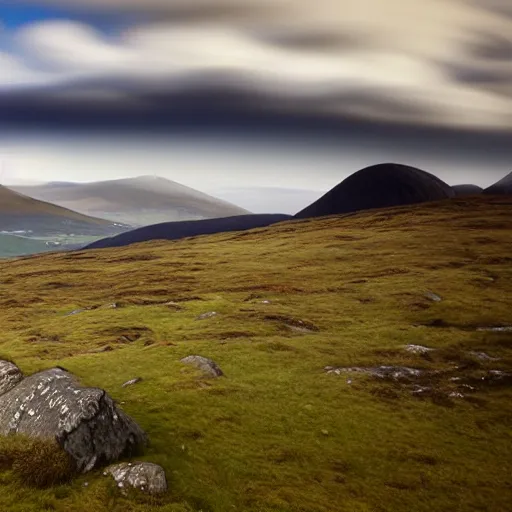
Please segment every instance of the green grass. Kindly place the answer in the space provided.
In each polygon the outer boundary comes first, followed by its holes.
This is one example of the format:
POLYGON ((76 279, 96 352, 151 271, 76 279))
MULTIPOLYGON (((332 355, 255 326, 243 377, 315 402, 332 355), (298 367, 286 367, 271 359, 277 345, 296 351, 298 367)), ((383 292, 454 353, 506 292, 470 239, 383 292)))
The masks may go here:
MULTIPOLYGON (((478 198, 281 224, 268 228, 172 242, 147 243, 121 249, 54 254, 0 263, 0 353, 14 360, 26 374, 59 364, 78 375, 84 385, 103 387, 147 431, 151 443, 142 458, 164 466, 171 488, 165 498, 122 497, 101 470, 76 478, 70 483, 41 490, 22 485, 12 469, 0 469, 0 510, 29 512, 43 510, 69 511, 282 512, 312 512, 509 511, 512 500, 511 475, 512 419, 510 386, 480 387, 462 399, 415 398, 405 387, 357 375, 326 375, 323 367, 392 364, 451 371, 456 364, 466 379, 491 369, 512 370, 512 333, 478 332, 475 327, 512 324, 512 240, 510 199, 478 198), (213 358, 226 376, 207 380, 194 368, 180 364, 180 359, 193 353, 213 358), (407 354, 402 347, 410 342, 439 349, 427 357, 407 354), (471 351, 483 351, 502 360, 482 363, 467 355, 471 351), (317 330, 302 332, 289 328, 297 320, 311 323, 317 330), (444 298, 438 304, 423 297, 429 289, 444 298), (133 377, 143 377, 142 382, 124 389, 120 386, 133 377), (217 317, 196 321, 198 314, 216 310, 217 317), (66 318, 71 310, 98 307, 66 318), (175 300, 183 309, 164 305, 175 300), (117 309, 100 308, 116 301, 117 309), (113 351, 97 352, 108 345, 113 351)), ((442 381, 440 393, 456 385, 442 381)))

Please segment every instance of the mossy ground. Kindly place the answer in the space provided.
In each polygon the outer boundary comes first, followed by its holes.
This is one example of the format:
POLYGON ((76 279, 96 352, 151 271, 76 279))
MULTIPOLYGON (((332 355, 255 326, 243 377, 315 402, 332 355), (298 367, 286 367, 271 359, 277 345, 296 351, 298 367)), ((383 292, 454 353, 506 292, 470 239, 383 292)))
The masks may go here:
POLYGON ((0 469, 0 510, 19 512, 53 510, 65 512, 94 511, 313 512, 508 511, 512 502, 512 389, 506 386, 482 387, 461 399, 419 399, 402 387, 357 374, 327 375, 323 367, 392 364, 441 370, 458 365, 473 371, 512 370, 512 332, 478 332, 477 327, 512 324, 512 199, 476 198, 320 219, 284 223, 264 229, 170 242, 153 242, 120 249, 56 254, 0 262, 0 354, 15 361, 26 374, 59 364, 79 376, 83 384, 105 388, 147 432, 152 443, 142 458, 163 465, 171 488, 166 498, 122 497, 101 470, 77 478, 70 484, 39 490, 23 486, 11 471, 0 469), (207 380, 179 360, 193 353, 214 359, 226 376, 207 380), (428 358, 406 353, 402 346, 412 343, 440 349, 428 358), (484 362, 470 358, 469 351, 483 351, 501 360, 484 362), (292 330, 297 320, 312 323, 311 330, 292 330), (431 290, 444 299, 435 303, 423 295, 431 290), (124 381, 141 376, 142 382, 122 389, 124 381), (197 315, 216 310, 216 317, 196 321, 197 315), (74 315, 64 316, 75 309, 94 308, 74 315), (181 308, 164 304, 174 300, 181 308), (118 308, 101 308, 117 302, 118 308))

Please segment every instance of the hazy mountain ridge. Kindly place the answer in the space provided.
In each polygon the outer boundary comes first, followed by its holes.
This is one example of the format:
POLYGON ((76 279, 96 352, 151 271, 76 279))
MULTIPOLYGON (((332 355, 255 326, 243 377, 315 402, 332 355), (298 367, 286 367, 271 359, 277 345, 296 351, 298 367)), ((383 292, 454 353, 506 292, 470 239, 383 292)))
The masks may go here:
POLYGON ((232 216, 249 213, 245 209, 186 186, 164 178, 153 176, 139 176, 141 177, 86 183, 66 183, 56 182, 35 186, 20 186, 12 188, 28 195, 60 205, 88 215, 94 215, 114 221, 140 226, 176 220, 186 220, 232 216))

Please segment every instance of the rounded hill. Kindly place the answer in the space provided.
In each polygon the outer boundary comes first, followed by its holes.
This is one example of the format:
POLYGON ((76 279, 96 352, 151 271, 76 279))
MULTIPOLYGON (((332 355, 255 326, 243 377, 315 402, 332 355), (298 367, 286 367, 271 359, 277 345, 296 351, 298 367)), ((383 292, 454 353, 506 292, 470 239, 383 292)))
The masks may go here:
POLYGON ((483 192, 482 188, 476 185, 470 184, 463 184, 459 185, 452 186, 453 191, 454 191, 456 196, 459 197, 479 195, 483 192))
POLYGON ((364 210, 389 207, 441 200, 453 197, 455 193, 450 186, 435 176, 422 170, 404 165, 392 163, 384 163, 365 168, 350 176, 315 202, 296 214, 295 218, 306 218, 354 212, 364 210))
POLYGON ((491 186, 484 190, 484 194, 491 195, 505 195, 512 194, 512 172, 506 176, 502 179, 491 186))
POLYGON ((211 219, 162 223, 144 227, 129 231, 116 236, 99 240, 88 245, 84 249, 93 249, 128 246, 132 244, 154 240, 177 240, 183 238, 214 234, 226 232, 241 231, 264 227, 294 218, 284 214, 252 214, 211 219))

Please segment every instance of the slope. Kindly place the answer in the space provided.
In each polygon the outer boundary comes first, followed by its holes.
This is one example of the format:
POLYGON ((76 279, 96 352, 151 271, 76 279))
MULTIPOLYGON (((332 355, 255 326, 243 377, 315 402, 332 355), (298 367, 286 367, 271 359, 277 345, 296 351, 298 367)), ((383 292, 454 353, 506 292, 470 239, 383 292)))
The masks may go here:
POLYGON ((23 231, 30 232, 34 235, 41 236, 60 234, 79 233, 85 235, 105 235, 119 233, 126 230, 127 226, 116 226, 111 222, 104 219, 89 217, 68 209, 28 197, 10 189, 0 185, 0 231, 9 232, 23 231))
POLYGON ((286 223, 242 233, 231 233, 171 242, 153 242, 111 250, 46 255, 0 264, 0 353, 18 363, 26 374, 59 364, 77 375, 85 385, 102 387, 147 431, 152 445, 139 458, 163 465, 171 491, 163 498, 123 497, 101 470, 78 478, 73 483, 43 490, 23 486, 8 467, 1 470, 0 511, 25 512, 48 510, 59 512, 229 512, 331 512, 335 511, 424 512, 433 511, 492 512, 509 510, 512 498, 510 444, 512 386, 509 380, 488 381, 489 370, 504 376, 512 372, 512 340, 510 332, 484 330, 509 323, 512 298, 511 229, 512 198, 480 197, 286 223), (399 365, 441 373, 412 384, 432 390, 414 394, 406 382, 373 378, 361 373, 327 373, 326 367, 399 365), (208 380, 179 361, 192 353, 214 359, 226 376, 208 380), (436 349, 424 355, 405 350, 408 343, 436 349), (138 376, 144 380, 124 389, 121 384, 138 376), (215 311, 218 315, 196 321, 200 314, 215 311), (71 316, 65 316, 75 309, 96 307, 71 316), (437 293, 442 300, 435 302, 427 292, 437 293), (116 302, 117 308, 100 307, 116 302))
POLYGON ((144 227, 129 231, 113 237, 100 240, 88 245, 85 249, 116 247, 120 247, 132 244, 154 240, 176 240, 182 238, 192 237, 226 232, 239 231, 243 231, 266 226, 291 219, 291 215, 277 214, 254 214, 212 219, 189 221, 163 223, 144 227))
POLYGON ((496 183, 484 190, 483 194, 492 195, 497 195, 512 194, 512 172, 500 180, 496 183))
POLYGON ((445 199, 454 195, 451 187, 433 175, 419 169, 399 164, 387 163, 365 168, 355 173, 328 192, 315 202, 296 214, 296 218, 304 218, 354 212, 362 210, 390 207, 445 199))
POLYGON ((113 221, 139 226, 171 221, 223 217, 248 213, 244 209, 175 182, 159 177, 147 176, 142 177, 89 183, 72 183, 58 182, 35 186, 14 187, 19 191, 30 196, 57 204, 86 214, 109 219, 113 221))

